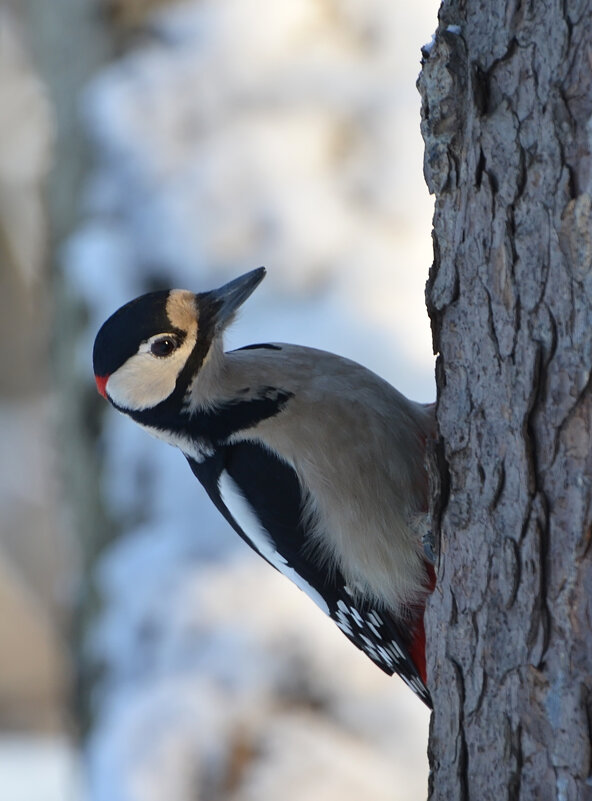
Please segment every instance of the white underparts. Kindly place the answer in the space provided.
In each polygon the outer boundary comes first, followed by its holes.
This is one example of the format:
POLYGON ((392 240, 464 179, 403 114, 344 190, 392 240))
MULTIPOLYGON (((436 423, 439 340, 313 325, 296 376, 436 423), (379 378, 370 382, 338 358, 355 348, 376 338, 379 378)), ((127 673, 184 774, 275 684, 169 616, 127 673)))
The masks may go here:
POLYGON ((206 458, 210 457, 215 453, 212 445, 204 440, 193 438, 177 433, 138 423, 138 425, 146 431, 152 436, 180 449, 184 455, 194 460, 198 463, 202 463, 206 458))

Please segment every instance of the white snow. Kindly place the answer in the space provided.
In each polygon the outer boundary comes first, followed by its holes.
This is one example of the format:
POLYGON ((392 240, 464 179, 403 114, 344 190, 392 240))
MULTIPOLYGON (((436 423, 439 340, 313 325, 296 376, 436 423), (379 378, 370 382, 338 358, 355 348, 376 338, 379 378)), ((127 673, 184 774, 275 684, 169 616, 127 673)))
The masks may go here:
POLYGON ((422 46, 422 55, 429 57, 435 46, 436 42, 436 32, 434 32, 431 37, 430 41, 422 46))
POLYGON ((79 759, 72 744, 61 737, 13 735, 3 734, 0 738, 0 793, 2 798, 8 801, 84 801, 84 793, 79 759))

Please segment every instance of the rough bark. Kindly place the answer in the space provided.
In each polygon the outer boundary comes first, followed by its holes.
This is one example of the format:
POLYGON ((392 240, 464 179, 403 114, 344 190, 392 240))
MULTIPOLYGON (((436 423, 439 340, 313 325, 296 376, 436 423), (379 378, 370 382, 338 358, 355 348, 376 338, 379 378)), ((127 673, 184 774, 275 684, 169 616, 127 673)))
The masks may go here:
POLYGON ((592 685, 591 435, 592 301, 592 3, 573 0, 444 0, 435 45, 426 53, 420 82, 426 178, 436 197, 434 224, 434 262, 427 289, 437 362, 438 414, 445 473, 435 515, 441 547, 437 587, 427 613, 429 675, 435 705, 430 738, 431 800, 592 799, 591 755, 592 685))

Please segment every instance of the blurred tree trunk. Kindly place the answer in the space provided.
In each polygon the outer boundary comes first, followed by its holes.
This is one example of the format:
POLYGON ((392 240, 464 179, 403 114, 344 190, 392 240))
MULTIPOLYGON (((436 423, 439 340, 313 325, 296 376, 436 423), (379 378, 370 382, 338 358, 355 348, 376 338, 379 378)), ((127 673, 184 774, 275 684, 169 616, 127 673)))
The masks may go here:
POLYGON ((81 220, 83 184, 91 165, 90 147, 83 129, 81 114, 81 101, 83 89, 99 67, 105 63, 113 51, 113 43, 101 14, 101 0, 20 0, 19 10, 39 73, 42 77, 53 110, 55 131, 54 163, 46 186, 47 212, 49 227, 48 275, 44 289, 53 320, 53 336, 45 338, 45 361, 50 367, 56 409, 55 434, 59 446, 62 499, 68 511, 61 521, 69 523, 83 563, 83 575, 77 586, 76 608, 70 626, 74 650, 76 679, 75 698, 71 699, 79 722, 85 727, 91 682, 82 654, 84 633, 96 602, 88 570, 104 537, 104 514, 99 493, 98 469, 95 443, 96 413, 94 409, 94 393, 90 376, 81 375, 77 358, 78 342, 86 324, 85 312, 62 273, 60 250, 81 220))
POLYGON ((591 391, 592 335, 592 1, 444 0, 435 44, 427 50, 420 80, 426 180, 436 197, 433 265, 426 291, 436 351, 443 476, 434 521, 441 545, 438 585, 427 614, 430 680, 435 703, 429 750, 431 764, 430 799, 490 801, 592 799, 591 756, 592 694, 592 562, 590 553, 592 504, 591 391))
POLYGON ((101 405, 92 380, 90 358, 88 353, 87 374, 81 373, 78 358, 78 343, 87 323, 85 311, 62 272, 61 249, 84 217, 84 186, 92 169, 92 148, 83 126, 82 101, 85 88, 99 70, 141 30, 153 9, 169 0, 19 0, 6 0, 16 9, 24 25, 37 68, 43 79, 53 111, 56 132, 53 165, 46 191, 50 246, 47 260, 49 269, 53 338, 45 361, 50 363, 57 408, 56 437, 59 442, 61 478, 64 499, 77 542, 80 546, 83 575, 78 587, 72 637, 76 654, 76 687, 73 702, 80 728, 85 731, 91 722, 90 698, 97 666, 85 653, 84 636, 102 600, 97 595, 92 572, 95 560, 115 525, 105 520, 106 512, 101 499, 96 441, 101 405))

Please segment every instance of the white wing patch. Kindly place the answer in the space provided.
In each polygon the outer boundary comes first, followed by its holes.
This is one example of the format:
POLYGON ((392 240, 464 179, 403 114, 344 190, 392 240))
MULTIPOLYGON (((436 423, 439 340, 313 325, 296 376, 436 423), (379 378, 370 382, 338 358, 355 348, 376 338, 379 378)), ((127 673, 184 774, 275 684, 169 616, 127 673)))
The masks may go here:
POLYGON ((271 538, 258 519, 256 513, 245 498, 240 489, 227 471, 222 471, 218 480, 218 488, 223 502, 235 520, 261 555, 279 571, 306 593, 325 614, 329 614, 329 608, 322 595, 296 572, 294 568, 290 566, 285 558, 277 551, 271 538))

